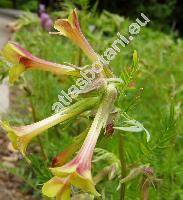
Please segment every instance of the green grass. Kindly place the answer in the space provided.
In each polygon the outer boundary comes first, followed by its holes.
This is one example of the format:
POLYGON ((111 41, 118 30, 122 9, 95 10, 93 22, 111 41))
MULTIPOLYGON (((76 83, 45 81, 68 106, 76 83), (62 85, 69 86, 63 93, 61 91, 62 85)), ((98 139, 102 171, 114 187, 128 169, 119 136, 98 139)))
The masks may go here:
MULTIPOLYGON (((150 190, 150 199, 171 200, 179 200, 183 199, 183 171, 181 166, 183 161, 183 155, 182 151, 183 139, 182 133, 183 123, 181 116, 183 93, 182 77, 183 71, 182 65, 183 61, 183 40, 179 39, 175 40, 173 36, 164 34, 160 32, 151 30, 147 27, 142 27, 140 32, 129 45, 124 48, 122 47, 120 52, 110 65, 118 77, 123 70, 131 64, 132 53, 136 49, 139 55, 139 64, 140 68, 133 83, 134 87, 129 89, 125 94, 120 93, 120 97, 117 106, 127 113, 133 118, 141 122, 148 129, 151 134, 151 139, 148 144, 143 133, 125 133, 125 152, 127 165, 132 165, 137 166, 149 163, 154 170, 156 177, 162 179, 161 183, 155 183, 155 188, 152 186, 150 190)), ((67 62, 72 63, 77 65, 79 52, 77 48, 66 39, 60 36, 50 35, 34 25, 23 27, 15 36, 16 41, 35 55, 48 60, 60 63, 67 62)), ((36 111, 36 117, 38 121, 52 114, 51 106, 57 100, 57 96, 62 89, 66 91, 69 86, 74 83, 73 79, 63 77, 56 77, 49 73, 39 72, 24 72, 24 78, 32 92, 32 97, 33 105, 36 111)), ((116 38, 116 32, 128 33, 128 27, 131 22, 119 16, 106 13, 100 15, 83 13, 81 15, 81 24, 85 34, 95 49, 101 54, 106 50, 116 38), (95 29, 91 33, 91 27, 95 29)), ((42 137, 44 147, 50 161, 45 165, 49 166, 51 159, 67 146, 71 141, 72 136, 77 135, 86 127, 87 122, 83 121, 75 122, 74 121, 63 125, 59 125, 55 128, 51 128, 46 135, 42 137)), ((38 189, 42 183, 50 178, 50 174, 44 165, 44 160, 40 154, 31 154, 35 175, 30 175, 32 172, 25 170, 24 176, 31 176, 31 182, 35 183, 38 189)), ((97 187, 100 193, 105 194, 105 199, 114 200, 119 199, 119 191, 115 191, 118 185, 118 178, 111 181, 106 180, 100 183, 97 187)), ((98 147, 104 148, 118 156, 118 145, 120 132, 116 131, 113 137, 103 139, 99 142, 98 147)), ((127 184, 126 191, 126 200, 130 199, 139 200, 140 178, 136 178, 127 184)), ((32 122, 31 113, 24 115, 18 110, 14 110, 13 113, 19 113, 15 117, 10 120, 20 124, 24 123, 32 122), (16 120, 22 118, 22 121, 16 120)), ((102 162, 95 164, 95 172, 101 168, 102 162)), ((89 63, 83 54, 82 64, 85 65, 89 63)), ((122 125, 123 121, 121 116, 116 125, 122 125)), ((25 81, 21 80, 16 85, 24 85, 25 81)), ((22 100, 28 99, 22 91, 22 100)), ((20 163, 21 168, 25 168, 25 163, 20 163)), ((28 109, 25 103, 22 109, 28 109)), ((38 145, 36 141, 31 146, 38 145)))

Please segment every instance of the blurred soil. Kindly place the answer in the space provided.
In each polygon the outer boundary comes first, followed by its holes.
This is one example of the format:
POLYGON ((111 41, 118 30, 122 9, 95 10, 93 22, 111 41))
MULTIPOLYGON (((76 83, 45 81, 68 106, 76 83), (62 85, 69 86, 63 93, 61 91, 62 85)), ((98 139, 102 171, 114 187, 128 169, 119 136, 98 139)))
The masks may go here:
POLYGON ((22 190, 21 188, 24 183, 21 179, 12 174, 8 173, 6 169, 10 169, 15 167, 16 166, 19 159, 19 154, 13 150, 7 138, 5 133, 1 130, 0 131, 0 164, 4 166, 3 167, 2 169, 0 165, 0 200, 33 200, 33 198, 31 194, 23 194, 22 190))

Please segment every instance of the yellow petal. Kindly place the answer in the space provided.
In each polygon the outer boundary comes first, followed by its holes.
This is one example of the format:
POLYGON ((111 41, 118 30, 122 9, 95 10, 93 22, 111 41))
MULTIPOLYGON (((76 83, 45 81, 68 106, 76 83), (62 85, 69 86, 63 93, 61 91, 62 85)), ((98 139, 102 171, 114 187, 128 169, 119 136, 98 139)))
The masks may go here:
POLYGON ((25 67, 21 64, 17 65, 16 65, 11 68, 10 67, 9 74, 9 81, 12 85, 19 77, 21 73, 22 74, 25 70, 25 67))
POLYGON ((53 175, 60 177, 65 177, 75 172, 76 170, 76 166, 74 165, 72 166, 66 167, 64 166, 60 167, 50 168, 51 171, 53 175))
POLYGON ((15 149, 20 151, 25 158, 25 153, 28 145, 30 141, 32 138, 31 134, 29 134, 27 135, 22 133, 21 130, 23 128, 19 127, 13 127, 9 126, 9 124, 5 122, 0 121, 0 125, 7 133, 7 135, 10 140, 12 144, 15 149))
POLYGON ((83 175, 81 175, 77 172, 76 171, 77 165, 65 165, 65 166, 53 168, 50 168, 51 171, 53 175, 57 176, 61 178, 63 178, 70 177, 70 181, 71 185, 72 185, 80 189, 85 192, 89 192, 97 196, 100 196, 100 194, 96 191, 94 183, 92 179, 90 171, 83 172, 83 175))
POLYGON ((58 192, 56 196, 56 200, 70 200, 71 198, 70 199, 71 195, 71 186, 69 185, 64 186, 59 192, 58 192))
POLYGON ((16 43, 12 42, 8 42, 5 46, 2 51, 2 56, 6 58, 9 61, 15 64, 19 63, 20 57, 25 57, 26 55, 23 51, 19 49, 16 43))
POLYGON ((8 132, 8 137, 11 141, 14 148, 17 149, 18 149, 17 139, 18 135, 18 132, 17 132, 9 126, 9 124, 5 122, 2 122, 0 119, 0 127, 1 127, 6 131, 8 132))
MULTIPOLYGON (((42 192, 45 196, 52 197, 56 197, 56 196, 59 192, 60 191, 64 188, 65 180, 55 176, 56 177, 54 177, 44 184, 42 188, 42 192)), ((67 192, 68 194, 68 191, 67 192)))
MULTIPOLYGON (((86 178, 77 173, 73 173, 75 174, 72 174, 71 179, 71 184, 80 189, 84 192, 88 192, 95 195, 96 196, 100 196, 100 194, 96 191, 94 183, 92 179, 93 178, 86 178)), ((89 174, 87 176, 91 177, 91 176, 90 172, 86 172, 89 174)))

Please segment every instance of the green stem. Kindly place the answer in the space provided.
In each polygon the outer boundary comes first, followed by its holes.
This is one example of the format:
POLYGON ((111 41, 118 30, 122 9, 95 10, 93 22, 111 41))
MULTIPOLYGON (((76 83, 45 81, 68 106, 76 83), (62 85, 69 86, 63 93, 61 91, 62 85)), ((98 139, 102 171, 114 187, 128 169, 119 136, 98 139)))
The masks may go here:
POLYGON ((79 47, 78 54, 78 64, 77 62, 79 68, 80 67, 82 66, 82 51, 79 47))
MULTIPOLYGON (((31 94, 32 94, 30 89, 27 87, 26 87, 25 91, 27 92, 30 104, 32 111, 32 117, 34 122, 38 121, 37 120, 36 113, 33 103, 31 96, 31 94)), ((40 147, 42 156, 45 161, 48 161, 48 158, 46 153, 44 149, 44 146, 43 146, 41 137, 38 135, 37 138, 38 143, 40 147)))
MULTIPOLYGON (((126 165, 124 145, 124 136, 120 134, 119 143, 119 152, 121 167, 121 179, 125 178, 126 176, 126 165)), ((124 200, 125 198, 125 183, 123 183, 121 184, 120 195, 120 200, 124 200)))
MULTIPOLYGON (((44 147, 42 143, 42 140, 39 134, 37 138, 41 151, 42 155, 42 156, 45 161, 48 161, 48 157, 44 149, 44 147)), ((31 105, 32 111, 33 121, 36 122, 37 120, 35 109, 33 105, 33 103, 31 97, 29 97, 31 105)))

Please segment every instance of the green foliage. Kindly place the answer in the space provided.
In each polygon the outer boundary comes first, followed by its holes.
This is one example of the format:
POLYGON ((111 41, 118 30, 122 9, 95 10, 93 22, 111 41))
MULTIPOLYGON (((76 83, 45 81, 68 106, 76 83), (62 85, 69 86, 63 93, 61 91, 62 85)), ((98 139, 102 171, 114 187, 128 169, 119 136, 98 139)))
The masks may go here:
POLYGON ((0 2, 0 7, 3 8, 11 8, 12 6, 12 1, 10 0, 4 0, 0 2))
POLYGON ((16 9, 14 8, 21 10, 32 11, 36 11, 38 6, 38 1, 34 0, 25 0, 27 1, 21 0, 2 0, 0 3, 0 7, 3 8, 12 8, 16 9))
MULTIPOLYGON (((183 190, 181 189, 183 172, 181 166, 183 154, 181 150, 183 142, 181 133, 183 122, 181 116, 182 101, 183 97, 182 88, 182 57, 183 41, 179 39, 175 41, 171 36, 143 27, 137 37, 125 48, 121 47, 121 51, 111 63, 110 66, 117 75, 122 74, 122 79, 125 80, 125 86, 127 90, 122 89, 118 103, 118 107, 143 124, 151 134, 151 140, 147 144, 146 137, 142 134, 124 132, 125 142, 125 154, 129 171, 131 166, 138 166, 149 163, 154 170, 156 177, 163 179, 162 184, 158 183, 155 184, 156 190, 152 186, 150 189, 150 199, 176 199, 178 200, 183 198, 183 190), (127 70, 131 64, 131 59, 134 49, 138 51, 139 59, 138 71, 132 63, 133 74, 127 70)), ((78 55, 80 55, 78 49, 60 36, 50 35, 42 30, 38 25, 23 28, 15 34, 16 41, 35 55, 48 60, 60 63, 66 62, 78 64, 78 55)), ((35 171, 37 179, 32 175, 31 178, 37 186, 50 178, 50 173, 46 169, 51 163, 51 159, 71 143, 71 137, 79 134, 82 130, 86 128, 86 121, 84 118, 78 122, 69 122, 50 129, 47 135, 43 137, 43 145, 49 160, 45 163, 41 153, 30 156, 33 164, 32 169, 23 174, 29 177, 35 171)), ((61 90, 66 90, 74 81, 73 79, 63 78, 61 79, 45 72, 25 72, 23 78, 26 82, 20 80, 19 85, 28 86, 32 92, 32 100, 36 115, 37 120, 42 119, 52 114, 51 108, 61 90)), ((116 38, 117 31, 127 33, 128 27, 131 22, 116 15, 105 12, 100 15, 81 13, 82 26, 87 37, 97 51, 102 54, 105 49, 109 47, 116 38)), ((107 138, 102 138, 98 144, 98 148, 103 148, 106 154, 106 158, 110 163, 105 163, 107 165, 111 164, 111 160, 118 163, 118 148, 117 146, 120 132, 116 131, 113 137, 107 138)), ((98 189, 106 199, 119 199, 119 195, 117 189, 120 179, 116 178, 110 181, 106 180, 99 184, 98 189)), ((140 180, 137 178, 127 183, 126 194, 126 200, 139 199, 140 180)), ((115 126, 123 126, 125 122, 121 115, 115 126)), ((95 173, 104 165, 100 159, 96 164, 95 173)), ((32 121, 30 113, 24 116, 24 122, 32 121)), ((87 59, 82 54, 82 63, 86 63, 87 59)), ((39 145, 36 140, 32 148, 39 145)), ((27 168, 23 163, 21 168, 27 168)), ((19 115, 22 116, 21 109, 19 115)))

